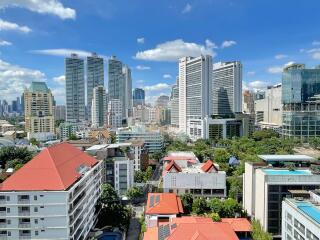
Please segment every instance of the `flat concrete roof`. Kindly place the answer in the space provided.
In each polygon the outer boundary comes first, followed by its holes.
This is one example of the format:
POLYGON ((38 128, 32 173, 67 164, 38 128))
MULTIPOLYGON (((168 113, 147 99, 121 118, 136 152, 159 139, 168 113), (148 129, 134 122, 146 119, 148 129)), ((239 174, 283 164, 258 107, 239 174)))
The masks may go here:
POLYGON ((316 159, 312 157, 305 155, 258 155, 258 157, 267 162, 276 162, 274 161, 283 162, 296 162, 294 161, 301 162, 309 162, 316 161, 316 159))

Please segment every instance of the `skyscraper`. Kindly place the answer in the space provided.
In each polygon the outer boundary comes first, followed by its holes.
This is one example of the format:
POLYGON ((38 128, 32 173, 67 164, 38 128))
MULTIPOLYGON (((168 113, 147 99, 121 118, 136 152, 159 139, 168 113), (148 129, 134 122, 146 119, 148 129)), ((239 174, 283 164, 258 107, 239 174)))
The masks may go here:
POLYGON ((283 117, 283 135, 286 137, 294 137, 299 139, 302 141, 307 141, 309 137, 320 137, 320 96, 319 98, 320 90, 320 66, 313 69, 306 69, 304 64, 292 64, 284 69, 282 77, 282 89, 283 117))
POLYGON ((72 54, 71 57, 67 57, 65 60, 65 65, 66 87, 66 121, 75 123, 85 121, 85 94, 84 71, 84 59, 79 58, 76 54, 72 54))
POLYGON ((132 87, 131 70, 114 56, 109 59, 108 64, 108 88, 109 100, 117 99, 121 102, 122 108, 122 118, 125 119, 132 115, 132 87))
POLYGON ((169 100, 170 100, 169 96, 165 95, 161 95, 157 98, 156 102, 156 106, 160 107, 164 107, 164 108, 168 107, 169 100))
POLYGON ((95 53, 93 53, 92 56, 88 56, 87 59, 87 104, 88 108, 89 118, 90 120, 91 109, 93 94, 93 89, 98 86, 104 86, 104 61, 102 57, 100 57, 95 53))
POLYGON ((144 105, 145 103, 145 91, 143 89, 139 88, 135 88, 133 91, 133 106, 144 105))
POLYGON ((32 82, 29 88, 25 90, 24 94, 25 118, 26 123, 25 128, 29 138, 35 138, 41 140, 46 140, 46 135, 54 135, 54 128, 55 124, 54 120, 53 99, 52 93, 48 88, 45 82, 32 82))
POLYGON ((179 60, 179 128, 182 132, 187 133, 187 124, 188 120, 200 120, 207 116, 211 113, 211 101, 210 99, 211 95, 212 73, 212 57, 208 55, 202 55, 196 58, 192 57, 184 57, 179 60))
POLYGON ((98 86, 93 89, 92 107, 92 111, 91 115, 92 119, 92 126, 97 127, 102 127, 106 122, 106 115, 107 105, 106 100, 107 102, 106 93, 104 86, 98 86))
POLYGON ((242 112, 242 64, 238 61, 234 61, 232 62, 221 62, 213 64, 212 98, 213 114, 216 115, 230 115, 230 114, 242 112))
POLYGON ((176 83, 172 88, 171 95, 170 103, 171 113, 171 125, 173 125, 177 127, 179 126, 179 87, 176 83))
POLYGON ((122 126, 122 104, 120 100, 118 99, 110 99, 108 103, 108 125, 113 128, 118 128, 122 126))

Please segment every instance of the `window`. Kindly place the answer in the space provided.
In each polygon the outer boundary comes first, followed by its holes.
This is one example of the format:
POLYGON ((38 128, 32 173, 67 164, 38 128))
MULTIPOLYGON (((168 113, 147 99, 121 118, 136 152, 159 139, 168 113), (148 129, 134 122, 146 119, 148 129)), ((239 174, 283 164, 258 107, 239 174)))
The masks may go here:
POLYGON ((42 229, 41 232, 45 232, 46 231, 42 229))
POLYGON ((39 232, 37 231, 35 231, 35 235, 38 236, 39 232))
POLYGON ((7 208, 7 213, 10 213, 10 208, 7 208))
POLYGON ((7 224, 11 224, 11 220, 7 220, 7 224))
POLYGON ((38 224, 38 219, 34 219, 35 224, 38 224))
POLYGON ((34 196, 34 200, 37 201, 37 196, 34 196))
POLYGON ((34 212, 38 212, 38 207, 34 207, 34 212))
POLYGON ((11 236, 11 231, 8 231, 8 236, 11 236))
POLYGON ((40 195, 40 197, 44 197, 44 195, 40 195))
POLYGON ((39 218, 42 220, 44 220, 44 218, 39 218))
POLYGON ((44 206, 40 206, 40 208, 44 208, 44 206))

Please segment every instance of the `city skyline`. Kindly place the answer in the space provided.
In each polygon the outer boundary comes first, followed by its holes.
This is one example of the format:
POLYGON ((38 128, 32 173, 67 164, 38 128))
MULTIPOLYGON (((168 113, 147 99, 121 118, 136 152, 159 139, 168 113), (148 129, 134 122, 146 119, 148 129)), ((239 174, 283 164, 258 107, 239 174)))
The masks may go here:
MULTIPOLYGON (((65 104, 64 67, 64 57, 69 56, 71 52, 77 53, 84 58, 94 52, 106 58, 115 55, 132 69, 133 88, 142 86, 146 91, 146 102, 154 102, 161 93, 168 95, 178 73, 178 57, 192 55, 209 54, 213 55, 213 62, 239 60, 243 65, 243 89, 258 89, 281 82, 281 68, 291 61, 305 63, 309 68, 318 65, 320 57, 320 31, 316 28, 318 20, 316 10, 319 3, 315 1, 304 4, 290 5, 290 13, 283 11, 287 6, 286 1, 278 3, 277 7, 266 1, 250 1, 240 2, 209 0, 200 2, 186 1, 152 3, 148 2, 125 4, 126 8, 122 8, 125 2, 84 1, 70 2, 55 0, 52 9, 47 9, 39 2, 32 4, 28 1, 1 1, 0 6, 0 70, 1 68, 0 81, 4 87, 0 90, 1 97, 10 101, 20 95, 25 87, 33 81, 45 80, 56 98, 58 104, 65 104), (227 18, 224 12, 229 13, 227 18), (272 18, 268 15, 272 12, 272 18)), ((103 72, 107 77, 107 68, 103 72)), ((106 88, 108 79, 105 79, 106 88)))

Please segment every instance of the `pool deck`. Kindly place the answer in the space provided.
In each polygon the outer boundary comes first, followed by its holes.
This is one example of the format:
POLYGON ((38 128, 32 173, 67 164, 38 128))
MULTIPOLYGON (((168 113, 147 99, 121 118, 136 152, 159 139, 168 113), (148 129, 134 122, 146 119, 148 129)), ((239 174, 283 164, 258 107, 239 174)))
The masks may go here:
POLYGON ((267 175, 313 175, 311 171, 309 170, 303 169, 295 170, 291 171, 287 169, 263 169, 263 172, 267 175))

